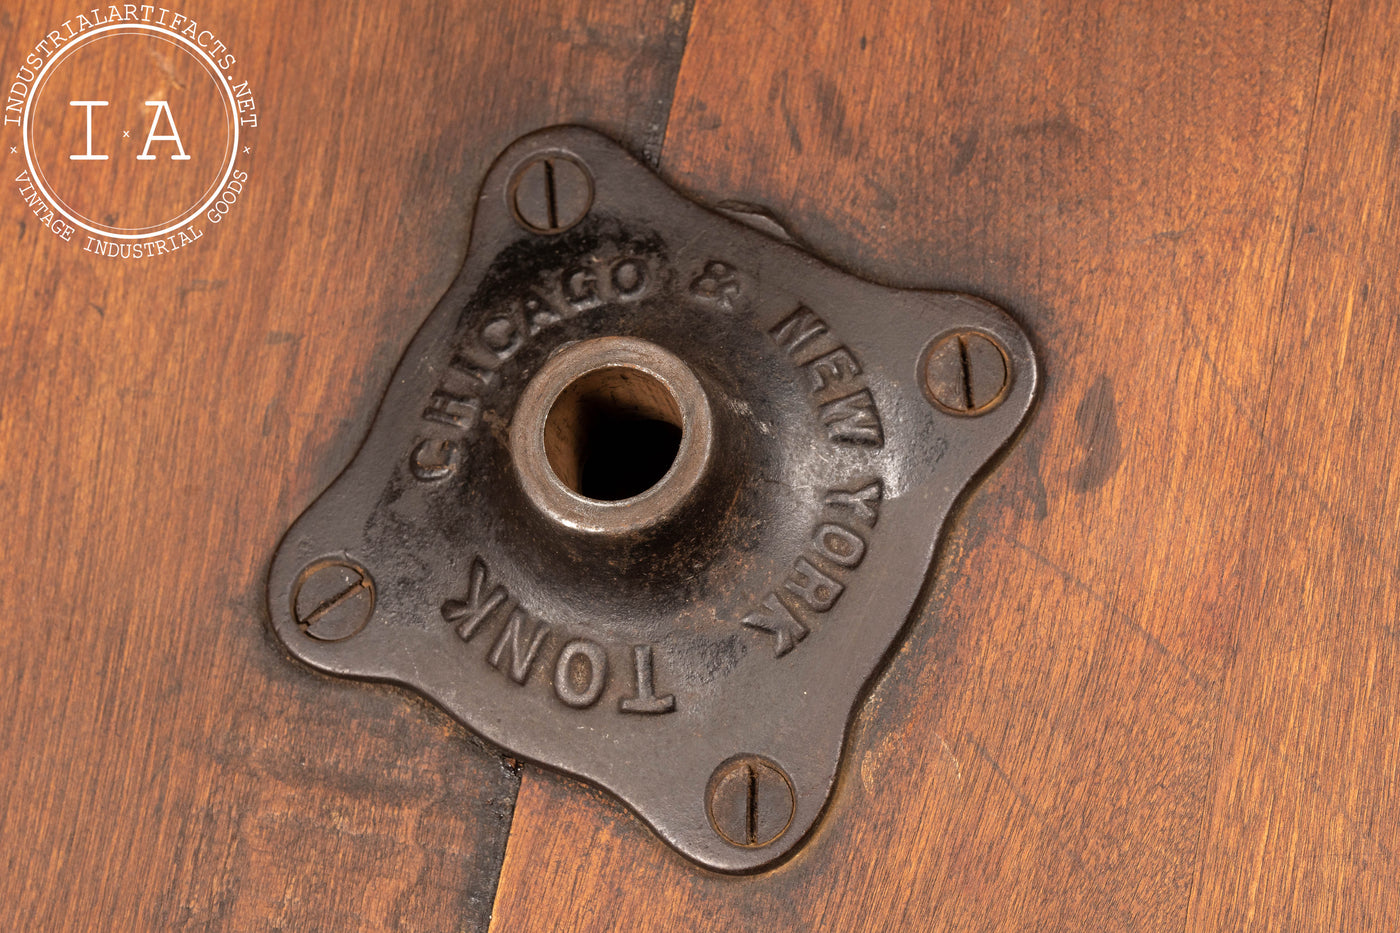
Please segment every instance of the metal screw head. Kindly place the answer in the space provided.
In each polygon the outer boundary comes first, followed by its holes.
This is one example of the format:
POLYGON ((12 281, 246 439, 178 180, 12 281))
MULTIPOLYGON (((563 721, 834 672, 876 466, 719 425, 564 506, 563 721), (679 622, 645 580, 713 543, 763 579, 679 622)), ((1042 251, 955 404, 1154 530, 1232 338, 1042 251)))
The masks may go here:
POLYGON ((932 401, 945 411, 960 415, 979 415, 991 411, 1005 399, 1012 378, 1006 351, 997 340, 979 331, 963 330, 946 334, 933 343, 923 359, 922 378, 925 392, 932 401))
POLYGON ((795 793, 791 781, 781 767, 769 760, 755 755, 742 755, 724 763, 712 774, 707 791, 707 810, 713 829, 727 842, 738 847, 755 848, 771 844, 784 834, 791 823, 795 810, 795 793))
POLYGON ((352 562, 331 560, 314 563, 300 573, 293 594, 293 609, 295 620, 308 635, 321 641, 339 641, 359 633, 367 624, 374 610, 375 594, 373 580, 364 568, 352 562))
POLYGON ((530 232, 544 234, 557 234, 575 225, 588 213, 593 200, 593 182, 586 169, 572 157, 555 153, 534 158, 521 165, 512 178, 508 193, 509 201, 517 221, 530 232))

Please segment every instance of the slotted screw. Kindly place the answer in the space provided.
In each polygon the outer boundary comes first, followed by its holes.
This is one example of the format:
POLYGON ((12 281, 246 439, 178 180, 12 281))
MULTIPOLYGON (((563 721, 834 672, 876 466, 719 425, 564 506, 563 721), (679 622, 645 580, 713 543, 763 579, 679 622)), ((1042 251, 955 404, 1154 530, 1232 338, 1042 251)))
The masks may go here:
POLYGON ((575 225, 588 213, 593 199, 593 185, 589 175, 582 165, 572 158, 561 154, 550 154, 529 160, 517 170, 510 183, 510 201, 518 222, 533 233, 557 234, 575 225))
POLYGON ((315 563, 304 569, 298 579, 293 600, 293 610, 296 621, 308 635, 322 641, 339 641, 353 636, 363 630, 372 615, 375 601, 374 585, 371 577, 363 567, 353 562, 332 560, 315 563))
POLYGON ((795 793, 790 780, 783 770, 773 762, 755 755, 744 755, 728 761, 716 770, 708 786, 707 810, 714 829, 729 844, 747 848, 755 848, 770 844, 782 836, 791 823, 795 810, 795 793))
POLYGON ((1003 401, 1009 388, 1011 372, 1006 351, 996 339, 978 331, 962 330, 947 334, 937 340, 926 354, 923 365, 923 384, 928 397, 946 412, 962 415, 981 415, 994 409, 1003 401))

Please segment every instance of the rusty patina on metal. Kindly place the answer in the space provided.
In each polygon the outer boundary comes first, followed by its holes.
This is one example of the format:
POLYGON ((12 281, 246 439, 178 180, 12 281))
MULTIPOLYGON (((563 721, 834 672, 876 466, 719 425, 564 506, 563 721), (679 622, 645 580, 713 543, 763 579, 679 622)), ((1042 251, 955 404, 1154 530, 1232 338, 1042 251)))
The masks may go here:
POLYGON ((829 267, 785 241, 684 199, 607 138, 566 126, 529 135, 505 150, 482 185, 466 265, 401 360, 367 439, 349 466, 288 531, 271 565, 268 601, 273 628, 292 653, 323 672, 399 683, 420 692, 507 753, 574 775, 614 793, 680 853, 716 871, 750 872, 778 862, 808 836, 830 796, 852 710, 900 635, 927 577, 941 528, 958 495, 1018 429, 1037 391, 1036 359, 1026 334, 998 307, 969 295, 884 288, 829 267))

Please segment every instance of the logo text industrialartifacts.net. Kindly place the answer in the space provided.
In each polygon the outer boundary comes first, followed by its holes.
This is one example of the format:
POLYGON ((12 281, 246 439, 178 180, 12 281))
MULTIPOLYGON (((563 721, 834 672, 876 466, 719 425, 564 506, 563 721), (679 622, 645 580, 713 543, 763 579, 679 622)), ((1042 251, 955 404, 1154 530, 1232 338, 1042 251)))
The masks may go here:
POLYGON ((169 254, 194 243, 225 220, 245 192, 258 117, 254 94, 238 69, 238 59, 208 25, 181 13, 154 5, 123 4, 97 8, 72 17, 38 39, 12 75, 4 108, 5 154, 11 157, 10 179, 41 225, 59 238, 96 255, 119 259, 140 259, 169 254))

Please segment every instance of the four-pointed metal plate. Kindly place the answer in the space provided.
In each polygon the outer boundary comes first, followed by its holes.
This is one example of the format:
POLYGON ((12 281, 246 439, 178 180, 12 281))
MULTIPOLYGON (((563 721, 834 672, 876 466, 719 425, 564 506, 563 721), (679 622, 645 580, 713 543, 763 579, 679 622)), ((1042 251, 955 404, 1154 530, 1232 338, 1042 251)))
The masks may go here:
POLYGON ((419 691, 506 752, 580 777, 614 793, 682 854, 714 870, 751 872, 783 858, 809 833, 831 793, 852 708, 898 637, 924 584, 942 524, 959 493, 1018 428, 1037 389, 1036 359, 1024 332, 998 307, 966 295, 886 289, 833 269, 787 243, 685 200, 612 142, 581 128, 552 128, 517 141, 485 178, 464 269, 405 352, 364 445, 341 476, 290 528, 269 570, 269 608, 276 633, 295 656, 328 673, 396 682, 419 691))

